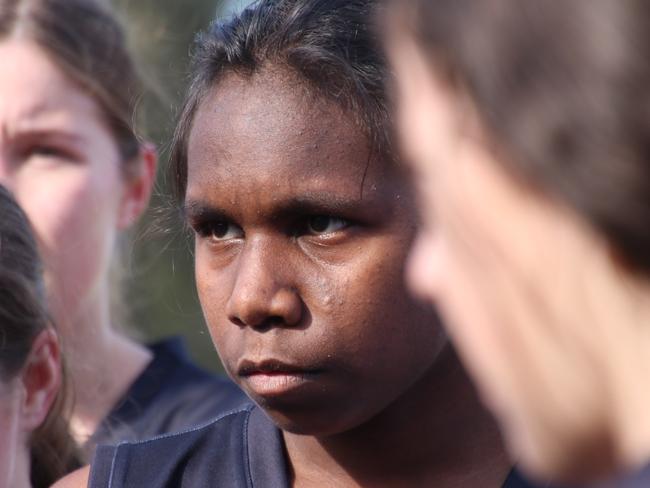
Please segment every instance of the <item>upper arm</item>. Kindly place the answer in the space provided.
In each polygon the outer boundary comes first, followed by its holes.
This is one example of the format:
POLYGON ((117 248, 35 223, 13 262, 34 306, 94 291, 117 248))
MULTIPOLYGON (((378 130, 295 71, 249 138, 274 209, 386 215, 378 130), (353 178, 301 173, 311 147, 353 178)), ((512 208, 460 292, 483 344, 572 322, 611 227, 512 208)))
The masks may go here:
POLYGON ((88 485, 90 469, 90 466, 86 466, 75 471, 66 476, 55 483, 51 488, 86 488, 88 485))

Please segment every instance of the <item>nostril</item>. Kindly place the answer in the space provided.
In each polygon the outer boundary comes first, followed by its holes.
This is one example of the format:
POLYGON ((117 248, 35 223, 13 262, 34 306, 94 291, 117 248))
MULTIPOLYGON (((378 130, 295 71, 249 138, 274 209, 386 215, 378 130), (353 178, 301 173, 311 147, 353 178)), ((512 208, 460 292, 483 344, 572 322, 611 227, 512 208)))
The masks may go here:
POLYGON ((247 327, 258 330, 266 330, 276 328, 294 327, 299 324, 302 314, 302 301, 295 290, 283 288, 269 289, 258 286, 254 288, 250 287, 243 288, 243 284, 241 289, 234 290, 230 299, 226 306, 226 314, 230 322, 240 328, 247 327))
POLYGON ((279 316, 272 316, 267 318, 266 322, 267 326, 271 327, 274 326, 280 326, 285 324, 285 321, 283 317, 279 316))
POLYGON ((282 327, 286 326, 285 322, 283 318, 279 316, 270 316, 259 322, 255 324, 249 324, 252 328, 259 332, 265 332, 277 327, 282 327))
POLYGON ((228 318, 232 323, 239 327, 245 327, 246 325, 240 318, 235 316, 232 316, 228 318))
POLYGON ((256 330, 261 331, 266 331, 276 327, 281 327, 286 326, 285 320, 280 316, 269 316, 264 318, 260 320, 250 321, 245 321, 238 317, 234 316, 228 319, 235 325, 239 327, 250 327, 256 330))

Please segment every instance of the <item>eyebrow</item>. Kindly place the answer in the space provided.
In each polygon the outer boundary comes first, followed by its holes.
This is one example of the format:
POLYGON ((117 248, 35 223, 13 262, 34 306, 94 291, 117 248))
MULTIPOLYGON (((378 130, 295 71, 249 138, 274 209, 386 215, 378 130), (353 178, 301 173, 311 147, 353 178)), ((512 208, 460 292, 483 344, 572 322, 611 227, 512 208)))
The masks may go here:
POLYGON ((222 210, 208 202, 201 200, 191 200, 186 202, 181 206, 181 211, 183 219, 190 222, 200 220, 226 220, 233 221, 232 217, 229 213, 222 210))
POLYGON ((6 128, 3 127, 3 136, 16 140, 51 140, 55 139, 63 141, 67 143, 78 145, 84 142, 84 138, 80 135, 66 130, 50 128, 20 128, 14 131, 9 132, 6 128))
MULTIPOLYGON (((377 199, 364 199, 339 197, 326 192, 318 192, 316 193, 304 193, 300 195, 277 203, 271 210, 268 216, 272 220, 285 218, 302 214, 320 214, 345 215, 354 212, 366 210, 383 211, 387 205, 377 199)), ((187 200, 182 209, 184 217, 189 220, 211 219, 235 220, 232 214, 224 209, 205 200, 187 200)))

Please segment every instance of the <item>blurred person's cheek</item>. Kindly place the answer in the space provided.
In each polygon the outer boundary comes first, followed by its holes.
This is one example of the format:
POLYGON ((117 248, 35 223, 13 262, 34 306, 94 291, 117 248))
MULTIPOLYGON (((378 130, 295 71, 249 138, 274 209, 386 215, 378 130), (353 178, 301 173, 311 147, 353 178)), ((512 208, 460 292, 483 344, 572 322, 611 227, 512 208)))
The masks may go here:
POLYGON ((91 163, 84 165, 63 165, 48 172, 35 170, 27 171, 15 179, 16 195, 31 219, 41 245, 41 250, 46 263, 46 279, 50 293, 50 306, 63 327, 69 322, 62 317, 72 319, 73 315, 83 307, 83 298, 94 294, 98 285, 98 277, 104 274, 109 263, 115 237, 115 226, 112 222, 117 211, 117 204, 111 205, 120 192, 118 176, 112 174, 110 166, 95 169, 91 163))

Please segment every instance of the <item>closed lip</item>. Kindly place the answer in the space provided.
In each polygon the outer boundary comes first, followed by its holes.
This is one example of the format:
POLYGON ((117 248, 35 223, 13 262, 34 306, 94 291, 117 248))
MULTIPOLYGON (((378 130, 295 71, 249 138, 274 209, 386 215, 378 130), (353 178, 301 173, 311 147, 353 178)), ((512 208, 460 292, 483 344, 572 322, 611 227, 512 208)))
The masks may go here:
POLYGON ((237 374, 244 377, 256 375, 303 375, 316 374, 323 371, 321 368, 300 366, 287 362, 275 359, 266 359, 260 361, 244 360, 238 365, 237 374))
POLYGON ((238 375, 244 382, 248 390, 258 396, 270 399, 274 397, 283 397, 290 393, 315 384, 314 380, 324 371, 319 368, 305 367, 286 362, 273 359, 259 361, 242 361, 237 370, 238 375))

